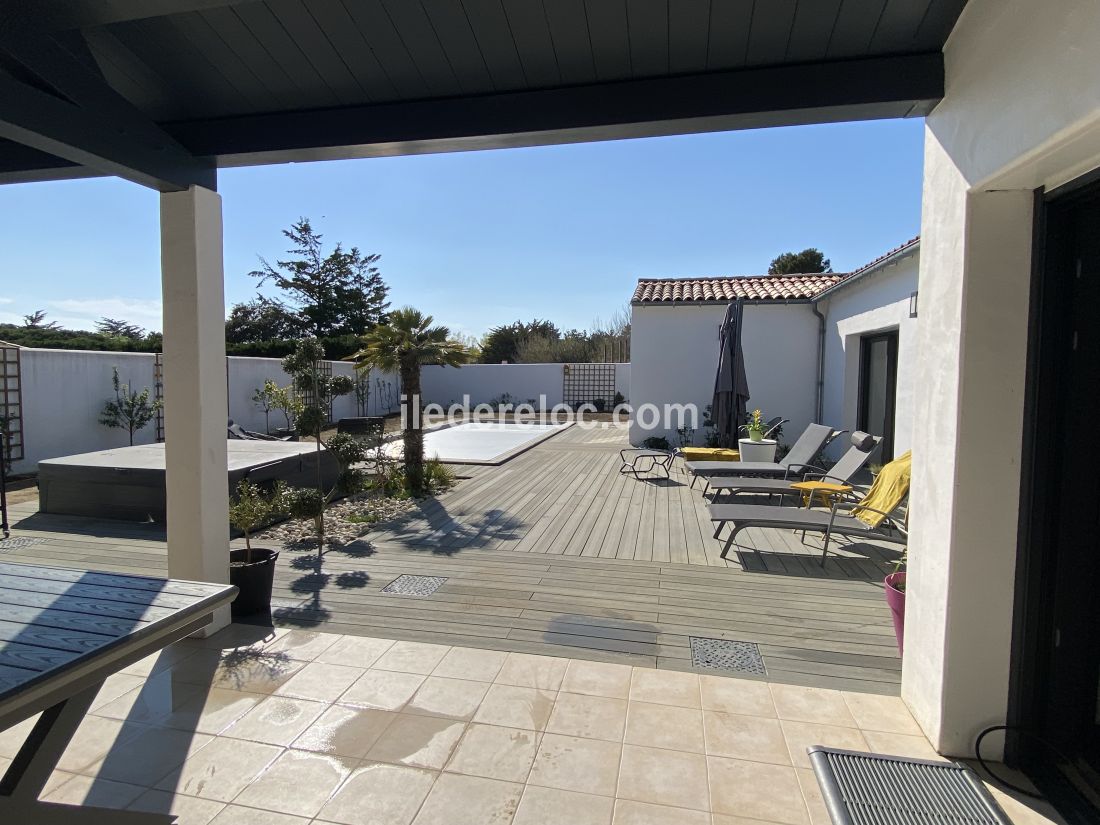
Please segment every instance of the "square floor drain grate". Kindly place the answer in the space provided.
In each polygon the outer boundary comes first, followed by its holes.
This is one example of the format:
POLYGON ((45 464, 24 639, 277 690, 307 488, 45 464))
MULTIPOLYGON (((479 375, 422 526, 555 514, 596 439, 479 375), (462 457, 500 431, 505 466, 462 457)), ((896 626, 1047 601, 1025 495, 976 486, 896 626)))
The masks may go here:
POLYGON ((767 672, 757 644, 749 642, 700 637, 690 637, 690 643, 692 662, 695 667, 719 671, 765 675, 767 672))
POLYGON ((10 538, 0 540, 0 552, 24 548, 30 546, 44 542, 45 538, 27 537, 8 537, 10 538))
POLYGON ((448 577, 440 577, 413 575, 406 574, 398 577, 383 588, 381 592, 411 596, 427 596, 432 594, 446 581, 448 577))
POLYGON ((961 763, 935 762, 840 750, 814 746, 809 749, 810 758, 833 823, 837 825, 890 825, 901 822, 934 823, 941 825, 1010 825, 1010 821, 985 788, 976 774, 961 763))

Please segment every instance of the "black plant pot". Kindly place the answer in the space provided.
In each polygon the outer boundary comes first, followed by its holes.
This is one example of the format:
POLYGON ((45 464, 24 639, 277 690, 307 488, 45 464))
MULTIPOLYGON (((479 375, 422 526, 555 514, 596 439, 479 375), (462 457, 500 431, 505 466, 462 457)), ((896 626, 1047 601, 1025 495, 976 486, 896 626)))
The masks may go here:
POLYGON ((231 605, 231 614, 239 616, 247 615, 268 610, 270 606, 275 566, 278 556, 278 551, 254 547, 251 552, 251 562, 248 561, 248 551, 244 549, 230 549, 230 568, 229 573, 230 583, 239 588, 239 592, 231 605))

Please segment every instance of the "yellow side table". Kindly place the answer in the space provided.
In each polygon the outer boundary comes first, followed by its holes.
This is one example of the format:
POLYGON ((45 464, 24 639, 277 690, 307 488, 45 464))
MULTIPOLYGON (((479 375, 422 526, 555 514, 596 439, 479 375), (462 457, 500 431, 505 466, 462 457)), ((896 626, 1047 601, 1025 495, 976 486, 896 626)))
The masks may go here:
POLYGON ((813 499, 815 495, 819 496, 822 506, 831 507, 836 498, 851 491, 852 487, 845 484, 817 481, 807 481, 805 482, 796 482, 791 484, 792 489, 801 491, 803 495, 803 504, 808 508, 813 505, 813 499))

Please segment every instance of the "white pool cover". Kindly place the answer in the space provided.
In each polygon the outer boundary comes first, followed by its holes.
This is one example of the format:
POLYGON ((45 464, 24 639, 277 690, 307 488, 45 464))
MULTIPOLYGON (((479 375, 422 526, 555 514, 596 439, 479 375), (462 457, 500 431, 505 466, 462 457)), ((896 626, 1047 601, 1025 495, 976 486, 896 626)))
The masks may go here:
MULTIPOLYGON (((425 435, 425 456, 430 459, 436 457, 445 462, 495 463, 502 461, 569 426, 569 423, 559 424, 492 422, 468 422, 439 429, 427 431, 425 435)), ((401 443, 397 442, 391 447, 399 452, 401 443)))

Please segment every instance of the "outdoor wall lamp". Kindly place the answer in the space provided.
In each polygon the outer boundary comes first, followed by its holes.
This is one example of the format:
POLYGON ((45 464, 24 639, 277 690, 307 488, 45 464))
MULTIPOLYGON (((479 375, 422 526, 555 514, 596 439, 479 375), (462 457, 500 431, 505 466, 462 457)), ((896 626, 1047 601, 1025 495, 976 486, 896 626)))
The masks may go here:
POLYGON ((918 313, 918 291, 911 292, 909 303, 909 318, 916 318, 918 313))

